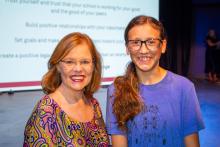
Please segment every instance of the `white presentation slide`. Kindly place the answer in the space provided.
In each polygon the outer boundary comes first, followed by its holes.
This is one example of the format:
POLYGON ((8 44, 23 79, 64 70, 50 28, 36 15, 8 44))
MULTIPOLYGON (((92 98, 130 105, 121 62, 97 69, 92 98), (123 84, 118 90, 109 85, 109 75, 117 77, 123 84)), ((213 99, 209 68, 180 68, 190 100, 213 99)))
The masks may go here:
POLYGON ((80 32, 88 34, 93 40, 98 50, 102 56, 103 64, 102 85, 110 84, 116 76, 123 74, 126 66, 130 59, 126 52, 124 42, 124 30, 129 21, 135 16, 143 14, 159 18, 159 0, 0 0, 0 17, 1 21, 0 26, 0 38, 1 42, 0 49, 0 92, 27 90, 41 89, 40 82, 43 76, 47 71, 47 63, 52 52, 60 39, 71 32, 80 32))

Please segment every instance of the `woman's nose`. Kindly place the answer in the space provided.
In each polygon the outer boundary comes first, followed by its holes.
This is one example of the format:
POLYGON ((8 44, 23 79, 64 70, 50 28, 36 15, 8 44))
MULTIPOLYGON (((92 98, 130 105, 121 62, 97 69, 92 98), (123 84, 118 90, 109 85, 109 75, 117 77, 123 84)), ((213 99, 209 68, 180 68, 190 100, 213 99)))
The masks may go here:
POLYGON ((76 63, 73 69, 73 70, 78 72, 82 71, 82 65, 80 63, 76 63))

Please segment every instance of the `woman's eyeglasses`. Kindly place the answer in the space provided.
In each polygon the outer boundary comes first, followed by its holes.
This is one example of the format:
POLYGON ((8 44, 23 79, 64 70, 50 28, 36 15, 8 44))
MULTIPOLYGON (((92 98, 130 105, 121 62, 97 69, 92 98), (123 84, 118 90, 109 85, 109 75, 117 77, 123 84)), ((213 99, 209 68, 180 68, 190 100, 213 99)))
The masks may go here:
POLYGON ((91 66, 93 64, 93 60, 87 59, 83 59, 78 61, 74 60, 66 59, 67 60, 64 59, 60 61, 66 68, 74 68, 79 62, 79 65, 86 68, 91 66))

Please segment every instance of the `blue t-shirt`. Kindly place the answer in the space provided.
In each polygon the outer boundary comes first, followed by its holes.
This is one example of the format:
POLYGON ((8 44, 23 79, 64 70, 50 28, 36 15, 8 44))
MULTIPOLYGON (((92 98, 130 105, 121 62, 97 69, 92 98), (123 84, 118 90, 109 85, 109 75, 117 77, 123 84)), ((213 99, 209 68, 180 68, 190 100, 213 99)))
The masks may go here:
POLYGON ((184 137, 188 135, 198 131, 204 128, 204 124, 202 119, 199 102, 198 101, 193 83, 187 79, 183 77, 168 71, 166 75, 163 80, 156 84, 150 85, 139 84, 140 91, 140 95, 144 102, 144 106, 143 111, 133 118, 135 119, 127 121, 128 132, 124 132, 119 129, 116 122, 116 118, 112 110, 112 106, 114 99, 113 95, 114 91, 114 84, 110 85, 108 89, 108 94, 106 123, 108 132, 108 134, 119 134, 127 136, 128 142, 129 147, 184 147, 184 137))

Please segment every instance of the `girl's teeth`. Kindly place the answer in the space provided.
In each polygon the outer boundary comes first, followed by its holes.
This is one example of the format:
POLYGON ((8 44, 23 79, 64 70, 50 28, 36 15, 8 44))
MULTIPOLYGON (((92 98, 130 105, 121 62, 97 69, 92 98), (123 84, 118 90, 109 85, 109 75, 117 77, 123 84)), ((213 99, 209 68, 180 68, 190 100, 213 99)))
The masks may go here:
POLYGON ((147 61, 151 58, 147 57, 141 57, 140 60, 145 61, 147 61))

